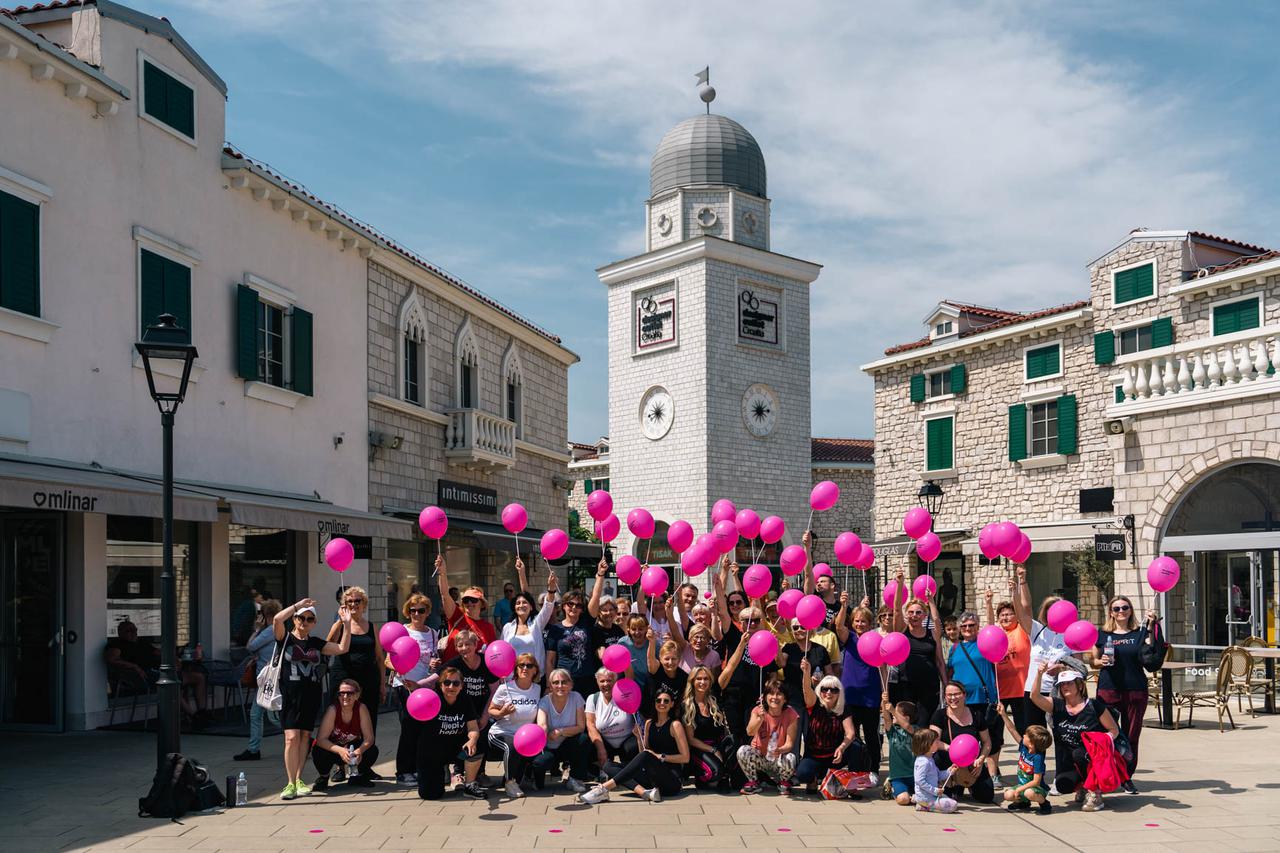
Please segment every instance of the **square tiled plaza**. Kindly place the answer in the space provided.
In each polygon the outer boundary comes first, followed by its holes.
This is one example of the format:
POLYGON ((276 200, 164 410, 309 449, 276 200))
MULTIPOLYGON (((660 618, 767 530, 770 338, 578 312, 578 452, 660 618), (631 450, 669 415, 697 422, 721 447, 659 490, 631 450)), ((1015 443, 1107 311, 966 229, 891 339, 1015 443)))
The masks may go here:
MULTIPOLYGON (((995 807, 966 807, 955 816, 921 814, 879 799, 853 803, 692 793, 657 805, 621 797, 595 808, 576 804, 567 793, 541 793, 513 803, 492 793, 488 804, 451 797, 437 803, 419 802, 414 792, 380 782, 372 792, 350 795, 338 790, 285 804, 275 798, 282 784, 279 737, 265 741, 263 762, 247 765, 252 801, 250 807, 184 818, 180 823, 136 817, 136 802, 150 782, 154 735, 97 732, 9 738, 1 780, 0 849, 19 851, 70 850, 216 850, 255 853, 298 850, 548 850, 887 850, 974 851, 1000 847, 1014 850, 1273 851, 1280 847, 1280 810, 1275 807, 1279 783, 1280 717, 1236 715, 1240 729, 1220 735, 1215 724, 1197 720, 1195 728, 1172 732, 1150 728, 1143 736, 1138 796, 1112 795, 1104 812, 1085 815, 1072 806, 1045 817, 1006 813, 995 807)), ((243 745, 230 738, 187 736, 183 750, 208 764, 217 779, 242 768, 228 758, 243 745)), ((383 715, 379 732, 386 754, 393 754, 397 728, 393 716, 383 715)), ((390 758, 377 766, 388 777, 394 769, 390 758)))

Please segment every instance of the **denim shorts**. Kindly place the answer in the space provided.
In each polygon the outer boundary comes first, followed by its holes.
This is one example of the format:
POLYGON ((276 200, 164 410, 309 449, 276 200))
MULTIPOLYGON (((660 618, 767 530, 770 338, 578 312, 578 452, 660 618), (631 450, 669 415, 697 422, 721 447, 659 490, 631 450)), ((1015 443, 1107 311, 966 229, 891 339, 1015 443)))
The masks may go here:
POLYGON ((913 778, 902 778, 898 779, 891 779, 890 783, 893 794, 895 798, 903 793, 912 794, 914 790, 914 782, 913 778))

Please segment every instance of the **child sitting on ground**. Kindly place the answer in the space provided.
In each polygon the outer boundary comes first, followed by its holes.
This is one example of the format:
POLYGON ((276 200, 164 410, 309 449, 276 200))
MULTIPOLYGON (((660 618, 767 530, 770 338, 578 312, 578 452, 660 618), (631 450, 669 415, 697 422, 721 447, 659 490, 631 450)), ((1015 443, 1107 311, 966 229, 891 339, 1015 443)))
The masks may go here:
MULTIPOLYGON (((1053 738, 1044 726, 1031 725, 1025 729, 1020 740, 1019 756, 1017 774, 1018 783, 1016 787, 1005 789, 1003 796, 1009 810, 1029 810, 1034 802, 1040 814, 1050 814, 1052 810, 1044 780, 1045 768, 1045 756, 1053 738)), ((997 703, 997 709, 1008 731, 1016 738, 1018 733, 1002 703, 997 703)))
MULTIPOLYGON (((914 769, 914 781, 915 791, 912 798, 916 805, 917 811, 936 811, 949 814, 957 811, 957 801, 941 794, 943 782, 933 757, 941 745, 940 735, 930 727, 916 730, 912 737, 912 751, 915 756, 914 769)), ((955 768, 953 764, 947 771, 948 777, 955 768)))
POLYGON ((917 711, 915 703, 904 700, 892 706, 887 693, 882 693, 881 707, 889 753, 889 773, 885 784, 887 797, 891 795, 900 806, 912 806, 912 799, 914 755, 912 749, 912 736, 916 729, 912 721, 917 711))

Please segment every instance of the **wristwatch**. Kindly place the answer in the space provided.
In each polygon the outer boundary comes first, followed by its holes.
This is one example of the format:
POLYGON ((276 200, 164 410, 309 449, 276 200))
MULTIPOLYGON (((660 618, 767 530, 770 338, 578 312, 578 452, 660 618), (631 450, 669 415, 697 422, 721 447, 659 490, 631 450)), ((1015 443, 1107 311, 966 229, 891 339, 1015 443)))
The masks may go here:
POLYGON ((660 755, 660 761, 664 763, 666 763, 666 755, 665 753, 660 755))

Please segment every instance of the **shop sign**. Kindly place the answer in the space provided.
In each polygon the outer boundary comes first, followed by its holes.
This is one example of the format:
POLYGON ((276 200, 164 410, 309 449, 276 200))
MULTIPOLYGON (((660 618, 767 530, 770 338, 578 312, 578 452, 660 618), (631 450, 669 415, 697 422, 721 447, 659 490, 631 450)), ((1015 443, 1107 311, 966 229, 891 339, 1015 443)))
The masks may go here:
MULTIPOLYGON (((372 536, 343 535, 345 539, 353 546, 355 560, 372 560, 372 536)), ((321 532, 319 536, 318 563, 323 565, 325 547, 334 535, 321 532)), ((287 534, 286 530, 281 532, 287 534)))
POLYGON ((674 292, 642 296, 635 302, 636 322, 636 345, 639 352, 672 345, 676 342, 677 329, 676 316, 676 301, 674 292))
POLYGON ((438 483, 437 503, 441 508, 462 510, 493 515, 497 515, 497 492, 494 490, 441 479, 438 483))
POLYGON ((1125 534, 1094 534, 1094 551, 1096 559, 1109 562, 1121 561, 1126 558, 1125 534))
POLYGON ((760 289, 743 287, 739 289, 738 307, 738 339, 752 342, 777 345, 779 341, 778 332, 779 301, 774 293, 760 289))

